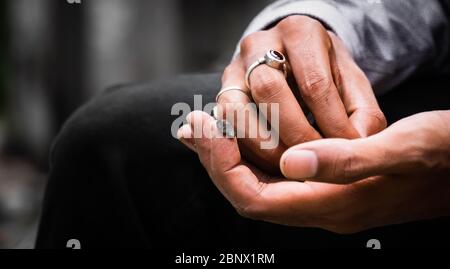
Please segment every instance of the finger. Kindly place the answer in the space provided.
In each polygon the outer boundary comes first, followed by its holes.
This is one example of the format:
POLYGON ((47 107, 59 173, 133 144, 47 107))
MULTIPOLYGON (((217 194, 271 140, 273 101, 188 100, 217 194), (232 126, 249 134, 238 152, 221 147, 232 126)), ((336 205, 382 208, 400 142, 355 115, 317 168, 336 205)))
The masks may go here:
MULTIPOLYGON (((284 144, 279 142, 278 135, 274 130, 268 130, 265 118, 260 115, 258 115, 256 105, 250 100, 249 96, 240 91, 227 91, 220 96, 218 100, 218 117, 232 123, 237 133, 238 141, 241 146, 242 154, 249 160, 272 172, 279 172, 278 164, 282 154, 287 148, 284 144)), ((245 90, 246 88, 244 81, 245 69, 239 55, 225 70, 222 79, 222 87, 236 86, 245 90)))
POLYGON ((367 178, 373 176, 415 171, 419 160, 416 142, 409 142, 405 141, 405 134, 400 134, 398 128, 389 128, 380 133, 369 137, 352 140, 342 139, 326 139, 319 141, 315 141, 292 147, 284 153, 280 162, 281 170, 286 177, 297 180, 304 180, 344 184, 367 178))
POLYGON ((321 216, 328 213, 335 206, 340 206, 341 197, 346 196, 347 188, 327 184, 290 182, 272 178, 246 163, 241 158, 236 139, 222 138, 218 133, 214 119, 204 112, 193 112, 187 118, 192 130, 203 129, 207 133, 211 131, 217 135, 209 138, 207 134, 194 138, 200 160, 216 186, 241 215, 254 219, 268 221, 281 224, 290 225, 316 227, 329 227, 329 223, 323 222, 321 216))
POLYGON ((362 138, 379 132, 386 128, 387 124, 386 120, 378 104, 371 85, 369 81, 361 69, 357 65, 341 40, 333 33, 329 32, 330 37, 335 51, 336 67, 338 69, 337 74, 341 79, 339 79, 342 92, 341 96, 352 124, 359 133, 362 138))
MULTIPOLYGON (((253 99, 258 104, 267 104, 267 111, 261 111, 266 117, 269 122, 278 132, 282 141, 285 145, 290 146, 307 141, 315 140, 320 138, 319 133, 310 125, 301 108, 295 96, 289 86, 282 72, 263 64, 255 68, 250 75, 249 82, 253 99), (272 105, 277 104, 278 106, 272 105)), ((273 31, 266 31, 254 34, 244 39, 241 44, 241 50, 243 61, 247 67, 253 64, 259 58, 265 55, 266 52, 271 49, 283 52, 283 48, 279 41, 281 38, 276 35, 273 31)))
MULTIPOLYGON (((253 203, 260 189, 260 182, 248 167, 243 165, 236 139, 221 138, 220 135, 210 137, 203 135, 194 139, 197 146, 197 152, 202 163, 218 188, 222 193, 238 210, 246 208, 247 205, 253 203)), ((193 112, 186 117, 193 130, 200 128, 210 130, 214 133, 218 134, 214 119, 207 114, 202 112, 193 112)))
POLYGON ((293 31, 289 26, 289 34, 285 34, 284 43, 291 65, 292 71, 296 81, 300 88, 300 94, 311 111, 321 131, 327 137, 356 138, 360 136, 352 125, 349 119, 335 83, 330 65, 332 64, 333 48, 329 39, 320 22, 309 20, 304 22, 299 30, 293 31))

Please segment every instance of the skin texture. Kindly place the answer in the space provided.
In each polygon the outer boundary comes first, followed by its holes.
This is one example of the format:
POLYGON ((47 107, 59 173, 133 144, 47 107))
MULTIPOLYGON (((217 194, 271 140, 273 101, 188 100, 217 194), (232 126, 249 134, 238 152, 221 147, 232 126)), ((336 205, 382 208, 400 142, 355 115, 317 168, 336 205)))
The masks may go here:
MULTIPOLYGON (((307 16, 291 16, 282 20, 271 29, 250 34, 242 40, 240 53, 224 71, 222 79, 222 87, 238 86, 247 91, 253 100, 240 91, 230 91, 223 94, 218 101, 222 112, 219 116, 224 118, 228 115, 241 112, 242 106, 250 102, 271 104, 275 103, 279 104, 279 128, 280 144, 276 149, 262 150, 260 146, 261 138, 239 140, 241 150, 246 159, 269 171, 275 172, 279 171, 279 160, 286 149, 297 144, 323 138, 352 138, 365 137, 383 130, 386 126, 386 120, 378 105, 369 81, 354 61, 350 54, 337 36, 326 30, 320 22, 307 16), (277 50, 286 56, 290 66, 289 84, 281 72, 266 65, 259 65, 250 75, 251 89, 246 89, 244 79, 247 68, 270 49, 277 50), (310 125, 305 115, 306 110, 311 111, 319 128, 318 131, 310 125)), ((256 117, 250 115, 245 120, 256 122, 256 117)))
POLYGON ((215 119, 202 112, 193 112, 188 117, 189 124, 184 127, 184 132, 180 135, 181 141, 197 152, 203 165, 218 188, 242 216, 275 223, 294 226, 318 227, 338 233, 352 233, 375 227, 448 215, 450 211, 450 146, 450 111, 435 111, 415 115, 397 122, 385 130, 373 136, 354 140, 342 139, 324 139, 297 145, 285 152, 281 159, 280 166, 286 177, 270 176, 243 159, 240 153, 236 139, 228 139, 221 136, 215 126, 215 119), (312 174, 305 162, 305 158, 316 158, 312 174), (192 131, 197 128, 207 134, 201 138, 192 138, 192 131), (310 154, 295 154, 305 150, 310 154), (309 173, 310 178, 305 178, 305 173, 309 173), (303 166, 301 170, 294 167, 303 166))
MULTIPOLYGON (((245 89, 244 77, 246 68, 270 49, 278 50, 286 55, 291 66, 291 77, 294 83, 287 83, 280 71, 263 65, 255 69, 250 78, 251 90, 247 89, 256 103, 280 103, 280 125, 279 132, 282 143, 274 150, 260 150, 259 139, 228 139, 220 136, 213 118, 202 112, 193 112, 188 117, 189 124, 182 127, 178 134, 180 141, 198 154, 201 162, 217 187, 242 216, 285 225, 317 227, 339 233, 352 233, 375 227, 448 215, 450 211, 450 129, 450 111, 437 111, 419 114, 402 120, 386 129, 386 121, 378 106, 369 82, 338 38, 313 19, 302 16, 292 16, 283 20, 270 30, 258 32, 247 37, 241 42, 241 53, 225 70, 222 81, 224 87, 236 85, 245 89), (304 109, 309 109, 315 116, 320 132, 309 125, 304 116, 304 109), (279 169, 284 175, 279 177, 267 172, 279 169), (192 137, 195 129, 205 135, 197 139, 192 137)), ((239 91, 231 91, 222 95, 219 101, 221 105, 228 103, 235 104, 235 110, 224 110, 222 116, 238 112, 241 105, 252 101, 239 91)), ((246 121, 257 120, 249 116, 246 121)))

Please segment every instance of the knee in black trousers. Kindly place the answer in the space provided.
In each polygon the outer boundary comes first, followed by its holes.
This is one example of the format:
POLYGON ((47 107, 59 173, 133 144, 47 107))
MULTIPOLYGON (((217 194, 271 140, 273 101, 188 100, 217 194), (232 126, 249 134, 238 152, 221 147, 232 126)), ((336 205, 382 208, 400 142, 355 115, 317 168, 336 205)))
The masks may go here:
MULTIPOLYGON (((447 222, 438 221, 381 228, 350 236, 339 236, 318 229, 292 228, 244 219, 238 215, 212 184, 208 176, 199 163, 197 156, 180 144, 171 134, 171 125, 178 115, 171 115, 171 108, 175 103, 184 102, 194 109, 194 94, 202 95, 204 104, 212 102, 220 86, 219 75, 181 76, 171 80, 163 80, 148 84, 121 86, 111 88, 82 107, 68 120, 55 141, 51 156, 51 167, 37 243, 37 248, 65 248, 69 239, 79 239, 82 248, 97 247, 220 247, 224 246, 237 247, 253 246, 258 247, 283 247, 290 248, 348 246, 363 247, 369 238, 378 238, 388 246, 403 246, 420 241, 425 245, 430 236, 443 235, 447 222)), ((418 112, 412 101, 417 99, 419 105, 424 103, 423 97, 407 86, 407 109, 401 109, 401 90, 381 100, 382 108, 390 119, 404 117, 398 111, 418 112), (419 98, 411 98, 417 93, 419 98)), ((449 99, 436 98, 441 103, 449 99)))

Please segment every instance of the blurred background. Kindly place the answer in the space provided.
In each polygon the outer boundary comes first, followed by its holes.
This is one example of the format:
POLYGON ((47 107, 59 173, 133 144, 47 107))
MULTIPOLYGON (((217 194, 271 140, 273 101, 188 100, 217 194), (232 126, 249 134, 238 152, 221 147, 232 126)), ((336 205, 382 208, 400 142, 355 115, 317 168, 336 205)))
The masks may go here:
POLYGON ((253 17, 271 1, 265 0, 198 0, 194 1, 170 0, 79 0, 40 0, 0 0, 0 248, 33 248, 48 169, 48 155, 51 143, 63 123, 74 110, 94 95, 114 84, 145 81, 181 73, 220 72, 228 62, 243 31, 253 17))

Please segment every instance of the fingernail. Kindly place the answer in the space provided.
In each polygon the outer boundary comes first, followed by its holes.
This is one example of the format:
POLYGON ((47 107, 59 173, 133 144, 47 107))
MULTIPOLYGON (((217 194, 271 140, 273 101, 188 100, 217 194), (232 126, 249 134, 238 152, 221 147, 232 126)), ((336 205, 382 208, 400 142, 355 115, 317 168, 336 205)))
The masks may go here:
POLYGON ((285 153, 282 157, 281 162, 281 168, 282 172, 287 178, 292 179, 306 179, 315 177, 317 173, 318 165, 318 160, 317 156, 313 151, 303 150, 290 150, 285 153))

